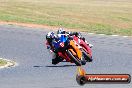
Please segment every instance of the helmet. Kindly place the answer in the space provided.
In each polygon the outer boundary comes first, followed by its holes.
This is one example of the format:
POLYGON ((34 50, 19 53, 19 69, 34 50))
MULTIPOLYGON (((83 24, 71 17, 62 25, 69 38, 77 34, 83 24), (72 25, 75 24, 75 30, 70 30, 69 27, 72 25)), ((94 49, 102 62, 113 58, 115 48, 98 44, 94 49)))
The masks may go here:
POLYGON ((46 39, 53 39, 55 36, 54 32, 50 32, 46 35, 46 39))
POLYGON ((60 28, 57 32, 57 34, 65 34, 66 31, 62 28, 60 28))
POLYGON ((78 37, 81 38, 82 36, 80 32, 78 32, 78 37))

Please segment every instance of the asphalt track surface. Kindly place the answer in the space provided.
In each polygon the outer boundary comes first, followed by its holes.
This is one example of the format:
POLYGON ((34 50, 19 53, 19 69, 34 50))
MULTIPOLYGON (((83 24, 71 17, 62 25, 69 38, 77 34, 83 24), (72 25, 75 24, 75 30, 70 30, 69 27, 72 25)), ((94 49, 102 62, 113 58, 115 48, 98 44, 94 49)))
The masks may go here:
MULTIPOLYGON (((46 34, 49 30, 22 27, 10 25, 0 25, 0 57, 16 61, 18 64, 18 66, 10 68, 0 69, 0 88, 132 88, 132 83, 128 84, 87 84, 83 86, 78 85, 76 81, 76 77, 77 67, 73 64, 72 64, 65 62, 59 63, 59 64, 55 66, 51 64, 51 56, 47 50, 44 44, 45 40, 45 36, 46 34)), ((121 73, 125 74, 126 73, 132 75, 132 37, 125 38, 121 37, 117 37, 93 35, 83 34, 83 35, 88 41, 94 45, 92 49, 93 53, 93 57, 94 61, 91 63, 87 63, 84 67, 87 73, 92 73, 97 74, 106 73, 121 74, 121 73)))

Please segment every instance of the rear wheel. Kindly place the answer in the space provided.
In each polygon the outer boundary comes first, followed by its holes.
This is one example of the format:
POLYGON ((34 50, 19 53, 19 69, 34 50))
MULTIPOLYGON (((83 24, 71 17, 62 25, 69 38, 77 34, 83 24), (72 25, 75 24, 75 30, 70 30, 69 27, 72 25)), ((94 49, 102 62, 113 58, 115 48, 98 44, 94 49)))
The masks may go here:
POLYGON ((67 53, 70 58, 77 66, 81 66, 82 65, 81 60, 80 60, 74 56, 70 50, 67 50, 67 53))

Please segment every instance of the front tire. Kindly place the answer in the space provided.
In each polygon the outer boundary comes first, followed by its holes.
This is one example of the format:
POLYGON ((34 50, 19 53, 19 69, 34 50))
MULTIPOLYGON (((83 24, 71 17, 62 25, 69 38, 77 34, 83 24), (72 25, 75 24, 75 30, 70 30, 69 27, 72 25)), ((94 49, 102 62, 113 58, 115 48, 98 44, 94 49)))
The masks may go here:
POLYGON ((83 58, 87 59, 86 60, 86 61, 91 62, 93 61, 92 57, 90 57, 90 56, 86 51, 82 49, 83 58))
POLYGON ((67 53, 68 55, 71 59, 77 66, 81 66, 82 65, 81 60, 80 60, 74 56, 70 50, 67 50, 67 53))

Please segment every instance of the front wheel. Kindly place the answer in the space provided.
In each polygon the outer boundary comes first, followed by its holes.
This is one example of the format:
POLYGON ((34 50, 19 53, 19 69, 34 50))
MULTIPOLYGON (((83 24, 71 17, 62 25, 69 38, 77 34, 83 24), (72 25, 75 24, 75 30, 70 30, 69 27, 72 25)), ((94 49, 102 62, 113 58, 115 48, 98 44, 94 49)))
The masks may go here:
POLYGON ((80 60, 74 56, 70 50, 67 50, 67 53, 70 58, 77 66, 81 66, 82 65, 81 60, 80 60))
POLYGON ((84 58, 87 60, 85 61, 92 62, 93 59, 92 58, 86 51, 82 49, 83 57, 84 58))

